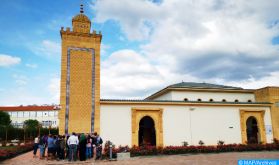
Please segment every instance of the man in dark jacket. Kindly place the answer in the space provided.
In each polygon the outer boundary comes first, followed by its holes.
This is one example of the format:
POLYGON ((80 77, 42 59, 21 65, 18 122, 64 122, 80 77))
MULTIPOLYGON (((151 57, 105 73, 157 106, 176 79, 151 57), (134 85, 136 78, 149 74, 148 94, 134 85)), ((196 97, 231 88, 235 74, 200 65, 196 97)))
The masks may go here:
POLYGON ((65 136, 60 136, 59 139, 59 144, 58 148, 59 152, 58 156, 60 160, 64 160, 65 158, 65 147, 66 145, 65 140, 65 136))
POLYGON ((102 145, 103 141, 101 137, 96 133, 98 132, 95 132, 94 135, 96 138, 95 137, 96 141, 96 144, 95 142, 96 146, 96 159, 95 160, 101 159, 102 153, 102 145))

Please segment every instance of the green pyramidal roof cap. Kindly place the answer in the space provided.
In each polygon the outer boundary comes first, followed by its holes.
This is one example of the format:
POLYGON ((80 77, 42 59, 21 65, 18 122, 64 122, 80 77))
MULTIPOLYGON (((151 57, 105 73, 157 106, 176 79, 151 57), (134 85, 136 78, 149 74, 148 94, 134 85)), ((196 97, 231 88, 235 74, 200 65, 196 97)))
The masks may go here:
POLYGON ((207 88, 220 89, 238 89, 240 90, 244 88, 229 86, 220 85, 207 83, 203 83, 187 82, 182 82, 180 83, 179 83, 168 86, 168 88, 205 88, 209 89, 207 88))

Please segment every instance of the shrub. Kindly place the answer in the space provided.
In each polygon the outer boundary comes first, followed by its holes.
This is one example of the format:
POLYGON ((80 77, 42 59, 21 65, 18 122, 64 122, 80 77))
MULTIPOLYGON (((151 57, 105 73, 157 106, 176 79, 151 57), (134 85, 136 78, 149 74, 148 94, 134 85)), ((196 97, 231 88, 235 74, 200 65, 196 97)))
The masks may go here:
MULTIPOLYGON (((130 152, 130 153, 132 157, 136 156, 155 155, 172 155, 176 154, 201 153, 209 153, 230 152, 234 152, 255 151, 260 151, 267 150, 265 151, 279 150, 279 145, 278 141, 274 141, 273 143, 261 144, 246 144, 248 145, 240 144, 226 144, 222 143, 222 145, 210 146, 205 146, 200 144, 199 146, 168 146, 161 148, 163 147, 147 146, 140 146, 142 147, 132 146, 134 147, 130 148, 127 146, 120 146, 117 148, 113 147, 113 155, 115 159, 116 157, 116 153, 128 151, 126 152, 130 152)), ((105 147, 105 154, 108 158, 109 156, 109 151, 107 147, 105 147)))
POLYGON ((152 155, 156 155, 158 154, 158 150, 157 150, 156 146, 144 146, 136 147, 138 146, 133 146, 130 150, 131 156, 137 156, 152 155))
POLYGON ((199 142, 199 146, 200 144, 201 146, 205 144, 204 143, 201 139, 199 142))
POLYGON ((1 147, 0 150, 0 161, 14 157, 22 153, 24 153, 32 150, 33 148, 33 144, 28 144, 21 146, 17 146, 1 147))
POLYGON ((187 141, 183 141, 182 144, 182 146, 188 146, 188 142, 187 141))
POLYGON ((225 142, 221 140, 220 139, 217 143, 217 145, 224 145, 225 142))
POLYGON ((278 146, 279 144, 279 140, 275 138, 273 139, 273 143, 277 144, 278 146))

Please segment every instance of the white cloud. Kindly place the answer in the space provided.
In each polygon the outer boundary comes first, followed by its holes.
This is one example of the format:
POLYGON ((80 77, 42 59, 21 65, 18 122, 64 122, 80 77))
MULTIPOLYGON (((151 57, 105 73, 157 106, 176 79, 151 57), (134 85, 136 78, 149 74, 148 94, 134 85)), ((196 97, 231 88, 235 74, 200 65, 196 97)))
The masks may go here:
POLYGON ((104 69, 108 71, 107 75, 102 74, 102 77, 107 76, 110 82, 104 82, 105 95, 111 96, 109 89, 113 91, 122 91, 126 85, 131 93, 140 94, 139 89, 146 90, 153 88, 159 89, 162 84, 167 84, 169 75, 173 75, 172 80, 182 81, 203 81, 215 83, 221 82, 224 84, 239 84, 246 88, 245 84, 256 87, 273 84, 278 86, 278 81, 269 82, 279 69, 279 45, 273 45, 271 41, 274 37, 279 36, 279 13, 278 15, 279 2, 275 0, 267 1, 256 0, 252 2, 243 0, 228 1, 226 0, 199 0, 193 1, 165 0, 158 4, 142 0, 135 1, 123 0, 114 1, 112 0, 105 0, 101 1, 96 1, 92 8, 96 11, 96 21, 101 22, 105 22, 109 20, 113 20, 118 22, 121 28, 122 32, 128 40, 127 42, 136 40, 143 41, 139 51, 133 55, 138 63, 130 59, 126 60, 126 51, 123 52, 119 51, 106 61, 102 62, 105 64, 113 60, 113 65, 104 69), (144 62, 146 66, 141 70, 131 69, 133 65, 142 66, 144 62), (146 79, 142 78, 147 75, 154 75, 146 79), (126 64, 129 69, 125 70, 123 68, 126 64), (133 75, 134 71, 134 78, 126 76, 133 75), (134 85, 139 81, 141 85, 134 85), (119 56, 124 61, 118 60, 119 56), (116 83, 118 87, 112 87, 116 83), (151 71, 146 68, 153 68, 151 71), (132 82, 129 87, 128 82, 132 82), (153 86, 148 86, 149 82, 153 86), (137 86, 137 90, 132 86, 137 86))
POLYGON ((1 93, 0 105, 3 106, 11 106, 28 105, 32 105, 36 104, 37 105, 41 105, 47 103, 52 103, 50 102, 45 102, 48 101, 44 96, 39 96, 38 94, 34 94, 29 91, 31 90, 27 90, 24 88, 16 88, 14 89, 10 89, 1 93))
POLYGON ((51 97, 51 102, 54 103, 59 103, 60 101, 59 102, 60 96, 60 78, 54 77, 55 78, 51 78, 48 86, 48 89, 50 93, 51 97))
POLYGON ((117 98, 122 97, 120 96, 128 97, 134 96, 135 91, 139 91, 154 87, 154 84, 160 83, 161 79, 160 76, 157 76, 158 72, 155 67, 149 64, 149 62, 144 58, 142 56, 131 50, 123 50, 118 52, 114 52, 107 60, 101 63, 102 67, 101 72, 101 87, 102 97, 106 97, 108 95, 112 97, 117 98), (152 81, 146 81, 150 79, 152 81))
POLYGON ((103 43, 101 45, 101 55, 103 56, 107 56, 108 54, 107 55, 107 50, 110 49, 110 46, 103 43))
POLYGON ((23 86, 27 85, 28 81, 28 78, 26 76, 22 75, 15 74, 11 76, 15 79, 16 84, 19 86, 23 86))
POLYGON ((33 69, 37 68, 39 66, 36 64, 32 64, 26 63, 25 66, 33 69))
POLYGON ((40 77, 26 77, 25 75, 15 74, 11 76, 15 79, 15 85, 11 84, 12 86, 6 89, 0 89, 0 105, 8 106, 9 105, 31 105, 35 104, 39 105, 48 104, 59 104, 60 88, 60 80, 57 76, 49 74, 50 79, 46 76, 40 77), (37 82, 39 81, 40 83, 37 82))
POLYGON ((54 41, 48 40, 44 40, 39 43, 29 45, 30 50, 34 52, 36 54, 40 56, 42 56, 48 58, 54 58, 61 59, 57 57, 60 57, 61 53, 61 47, 60 43, 54 41))
POLYGON ((155 92, 158 88, 162 88, 169 84, 184 80, 193 81, 197 79, 189 75, 183 74, 184 75, 169 72, 169 70, 164 67, 151 64, 143 55, 136 52, 132 50, 122 50, 113 53, 106 61, 102 62, 101 77, 101 94, 102 98, 143 98, 149 95, 153 92, 155 92))
POLYGON ((4 54, 0 54, 0 67, 3 66, 1 67, 6 67, 18 64, 22 61, 21 60, 19 57, 16 57, 4 54))
POLYGON ((148 20, 165 13, 163 11, 159 10, 158 6, 154 5, 151 1, 135 1, 125 0, 119 1, 107 0, 104 1, 99 1, 91 7, 97 12, 97 16, 96 21, 99 22, 103 22, 109 19, 112 19, 120 23, 122 29, 126 35, 128 39, 133 40, 142 40, 147 38, 153 29, 151 27, 153 23, 148 20))
POLYGON ((249 79, 241 81, 235 82, 227 82, 230 84, 234 86, 240 86, 247 89, 255 89, 262 88, 268 86, 278 86, 279 82, 279 71, 275 71, 277 72, 271 72, 269 76, 263 77, 259 79, 255 79, 254 77, 250 77, 249 79))

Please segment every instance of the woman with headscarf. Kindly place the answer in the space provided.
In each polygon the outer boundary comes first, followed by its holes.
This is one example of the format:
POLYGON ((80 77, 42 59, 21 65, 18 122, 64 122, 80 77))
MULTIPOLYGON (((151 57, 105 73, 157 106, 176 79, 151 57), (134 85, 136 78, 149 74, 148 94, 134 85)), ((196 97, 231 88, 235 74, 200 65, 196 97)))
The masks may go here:
POLYGON ((86 159, 86 147, 87 141, 86 136, 82 133, 80 137, 79 144, 79 155, 80 161, 85 161, 86 159))

